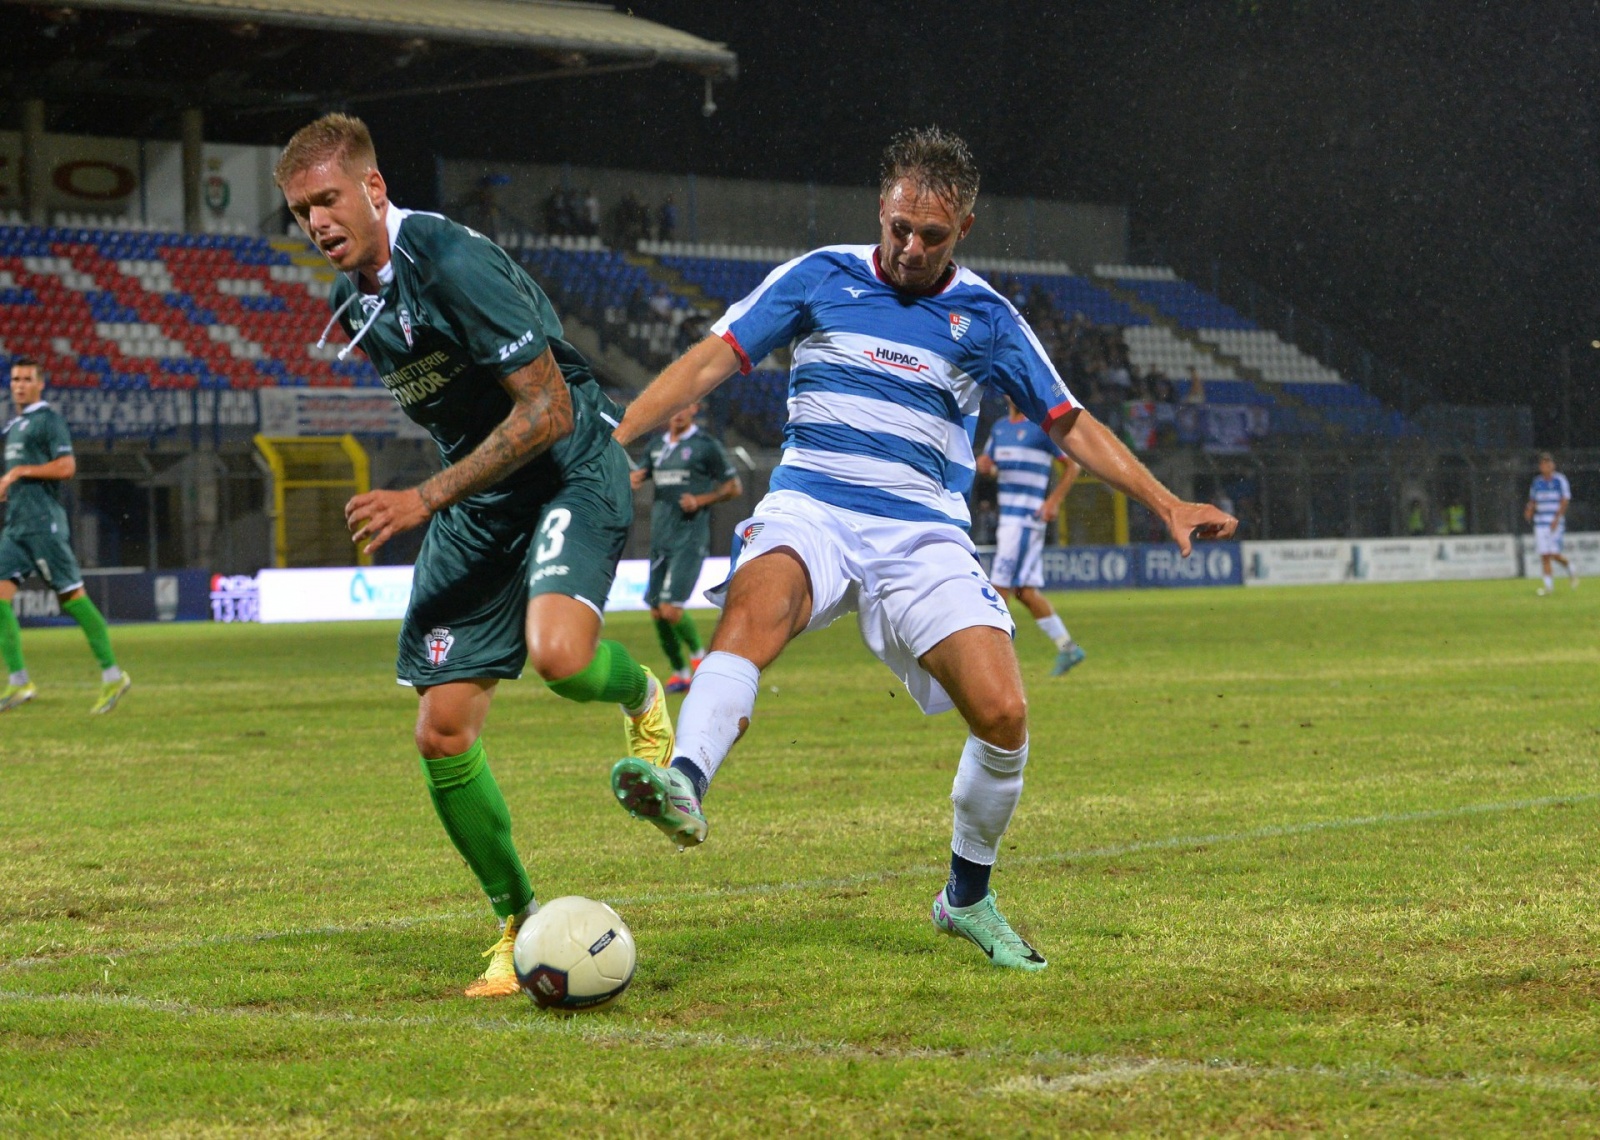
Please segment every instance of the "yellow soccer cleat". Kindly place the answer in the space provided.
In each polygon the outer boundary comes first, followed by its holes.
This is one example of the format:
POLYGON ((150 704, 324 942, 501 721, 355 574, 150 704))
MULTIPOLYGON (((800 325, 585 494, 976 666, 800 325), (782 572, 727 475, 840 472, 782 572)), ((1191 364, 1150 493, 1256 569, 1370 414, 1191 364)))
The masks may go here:
POLYGON ((6 685, 0 692, 0 712, 8 711, 32 700, 37 696, 37 690, 35 684, 30 681, 21 685, 6 685))
POLYGON ((516 915, 507 919, 499 941, 481 956, 491 959, 482 976, 464 990, 465 996, 471 998, 500 997, 516 995, 521 989, 516 973, 514 962, 514 947, 522 916, 516 915))
POLYGON ((665 690, 648 667, 643 667, 650 684, 651 697, 644 711, 637 716, 625 714, 626 755, 645 760, 659 767, 670 767, 675 742, 672 722, 665 699, 665 690))
POLYGON ((90 710, 91 714, 100 714, 109 713, 132 686, 131 677, 123 671, 117 680, 102 683, 99 696, 95 704, 90 710))

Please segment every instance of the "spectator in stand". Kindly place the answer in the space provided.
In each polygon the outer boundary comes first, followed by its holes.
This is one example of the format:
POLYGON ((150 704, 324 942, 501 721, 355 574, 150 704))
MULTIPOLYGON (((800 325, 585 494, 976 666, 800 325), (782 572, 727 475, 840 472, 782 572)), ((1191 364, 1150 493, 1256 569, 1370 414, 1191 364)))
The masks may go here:
POLYGON ((650 321, 652 317, 650 299, 646 297, 642 289, 636 287, 630 296, 626 308, 626 318, 629 322, 638 323, 644 323, 650 321))
POLYGON ((585 188, 583 202, 583 232, 585 236, 597 236, 600 230, 602 214, 600 200, 592 188, 585 188))
POLYGON ((664 321, 670 319, 673 307, 670 295, 664 290, 657 289, 651 296, 648 303, 651 315, 654 319, 664 321))
POLYGON ((663 200, 659 208, 657 218, 657 239, 663 241, 673 240, 678 220, 677 211, 673 196, 669 194, 663 200))
POLYGON ((1189 369, 1189 384, 1188 389, 1184 396, 1184 403, 1191 404, 1204 404, 1206 400, 1203 380, 1200 376, 1196 367, 1192 366, 1189 369))

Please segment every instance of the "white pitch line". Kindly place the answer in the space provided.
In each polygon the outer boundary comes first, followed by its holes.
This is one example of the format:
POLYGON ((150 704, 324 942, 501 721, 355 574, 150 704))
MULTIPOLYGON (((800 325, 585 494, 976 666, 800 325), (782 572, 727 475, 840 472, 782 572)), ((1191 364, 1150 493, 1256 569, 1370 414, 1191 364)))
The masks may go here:
POLYGON ((683 1030, 658 1030, 617 1023, 599 1015, 564 1017, 528 1012, 525 1016, 444 1018, 427 1015, 377 1016, 338 1012, 264 1009, 260 1007, 210 1007, 117 994, 38 994, 0 990, 0 1005, 27 1006, 71 1005, 127 1009, 182 1018, 197 1017, 391 1029, 456 1029, 555 1038, 574 1038, 588 1043, 633 1045, 658 1050, 697 1048, 834 1059, 878 1061, 984 1061, 1064 1067, 1073 1070, 1056 1076, 1018 1075, 976 1091, 991 1095, 1034 1094, 1056 1095, 1166 1075, 1251 1079, 1314 1079, 1366 1085, 1381 1084, 1443 1088, 1511 1086, 1554 1092, 1600 1094, 1600 1083, 1576 1077, 1477 1072, 1434 1076, 1391 1067, 1360 1065, 1352 1067, 1276 1065, 1217 1058, 1202 1062, 1166 1058, 1075 1053, 1054 1050, 1018 1051, 1000 1045, 971 1048, 909 1047, 683 1030))
MULTIPOLYGON (((1236 832, 1176 836, 1006 859, 1005 866, 1034 866, 1119 857, 1138 853, 1246 842, 1372 827, 1384 827, 1505 813, 1555 806, 1572 806, 1600 800, 1600 793, 1580 793, 1399 813, 1384 813, 1268 826, 1236 832)), ((234 944, 254 944, 301 937, 339 937, 381 930, 403 930, 415 926, 483 916, 483 910, 471 909, 344 925, 333 925, 231 935, 219 935, 124 950, 88 950, 55 956, 31 955, 0 963, 0 972, 88 957, 131 957, 234 944)), ((669 902, 689 902, 842 889, 908 877, 946 874, 944 866, 919 865, 905 868, 807 880, 657 892, 604 901, 619 909, 669 902)))

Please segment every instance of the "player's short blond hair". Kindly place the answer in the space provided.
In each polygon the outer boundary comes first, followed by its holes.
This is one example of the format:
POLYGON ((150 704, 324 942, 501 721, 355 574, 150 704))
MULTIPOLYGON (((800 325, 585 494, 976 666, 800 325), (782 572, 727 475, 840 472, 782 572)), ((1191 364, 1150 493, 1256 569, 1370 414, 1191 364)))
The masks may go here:
POLYGON ((296 173, 332 160, 338 160, 350 173, 360 176, 376 165, 375 149, 369 129, 363 121, 356 117, 336 112, 325 115, 297 131, 286 144, 274 168, 274 181, 281 189, 296 173))

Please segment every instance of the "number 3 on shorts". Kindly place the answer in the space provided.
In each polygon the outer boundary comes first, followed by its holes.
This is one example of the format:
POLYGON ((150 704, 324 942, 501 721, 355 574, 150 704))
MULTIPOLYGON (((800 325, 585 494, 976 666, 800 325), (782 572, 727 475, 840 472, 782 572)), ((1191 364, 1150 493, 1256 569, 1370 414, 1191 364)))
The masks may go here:
POLYGON ((563 507, 550 510, 541 524, 539 530, 539 541, 535 550, 535 562, 546 562, 558 556, 564 547, 566 530, 572 521, 571 510, 563 507))

